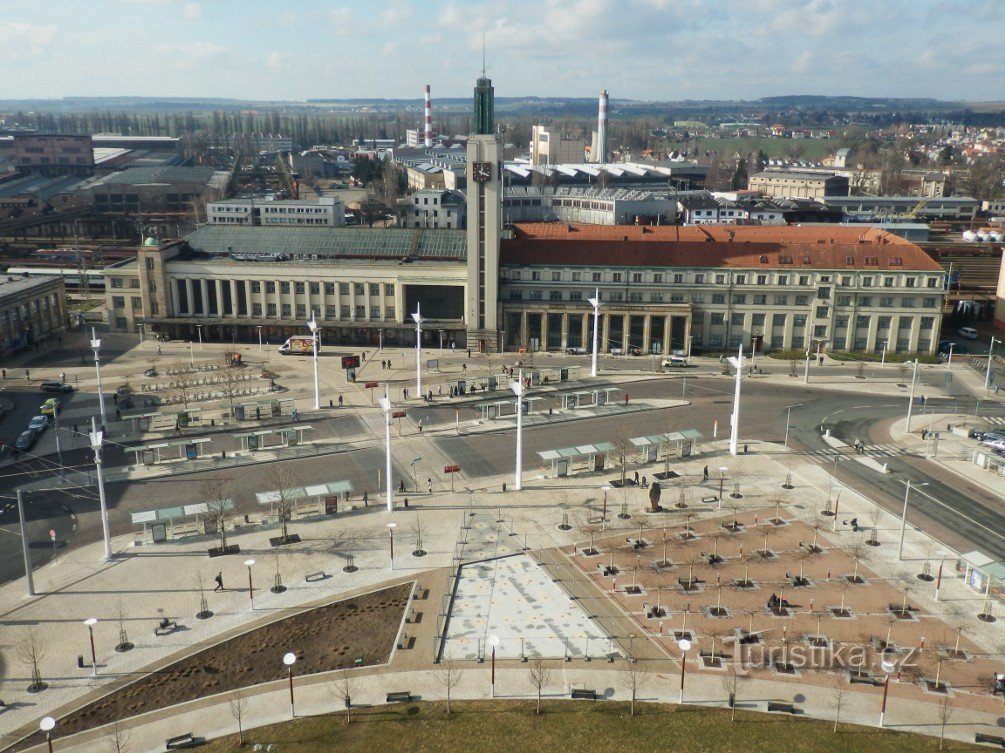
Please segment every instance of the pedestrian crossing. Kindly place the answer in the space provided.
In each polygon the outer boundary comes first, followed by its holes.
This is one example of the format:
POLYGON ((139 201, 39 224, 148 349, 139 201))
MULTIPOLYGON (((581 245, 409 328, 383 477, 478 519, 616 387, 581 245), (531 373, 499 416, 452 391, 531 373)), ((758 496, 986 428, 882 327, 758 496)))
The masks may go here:
POLYGON ((1005 425, 1005 417, 1001 416, 986 416, 980 418, 984 421, 990 424, 999 425, 1005 425))
POLYGON ((893 443, 886 444, 867 445, 862 453, 856 453, 852 447, 844 448, 844 451, 839 451, 835 448, 826 448, 805 453, 806 456, 814 458, 820 461, 834 461, 835 456, 850 457, 863 456, 875 459, 895 457, 906 453, 905 448, 893 443))

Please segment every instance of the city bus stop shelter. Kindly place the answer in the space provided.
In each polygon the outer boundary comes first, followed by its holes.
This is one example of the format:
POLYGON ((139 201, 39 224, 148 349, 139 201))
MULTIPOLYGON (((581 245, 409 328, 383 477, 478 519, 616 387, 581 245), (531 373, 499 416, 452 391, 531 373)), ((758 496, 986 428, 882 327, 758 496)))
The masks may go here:
POLYGON ((639 451, 641 462, 655 462, 658 458, 661 447, 666 458, 677 456, 682 457, 690 456, 696 448, 697 443, 701 438, 701 434, 695 430, 691 429, 680 432, 668 432, 661 434, 639 437, 630 439, 631 444, 639 451))
POLYGON ((212 438, 206 437, 192 437, 183 439, 160 442, 134 447, 126 448, 134 454, 134 465, 153 464, 172 459, 162 457, 162 451, 166 452, 174 448, 178 448, 178 455, 177 460, 193 460, 202 456, 204 451, 204 445, 213 442, 212 438))
POLYGON ((252 451, 282 447, 294 446, 303 443, 303 432, 315 430, 313 426, 304 424, 292 425, 275 429, 263 429, 231 435, 239 441, 242 450, 252 451), (278 441, 270 443, 269 439, 275 437, 278 441))
POLYGON ((178 506, 172 506, 152 510, 131 513, 131 521, 133 526, 142 525, 143 540, 146 540, 148 525, 150 529, 152 543, 161 543, 169 537, 176 537, 175 522, 181 520, 178 528, 184 527, 181 533, 199 533, 199 516, 205 516, 205 534, 216 534, 215 512, 221 507, 225 510, 234 510, 234 501, 231 497, 223 499, 178 506))
POLYGON ((346 504, 349 495, 353 490, 352 482, 346 480, 256 493, 256 499, 260 505, 270 505, 270 514, 277 514, 276 508, 284 502, 290 505, 292 514, 309 514, 316 513, 335 514, 339 503, 346 504))
POLYGON ((537 453, 541 460, 549 464, 555 477, 565 477, 571 473, 601 471, 608 465, 607 460, 609 454, 616 449, 610 441, 571 447, 542 451, 537 453))

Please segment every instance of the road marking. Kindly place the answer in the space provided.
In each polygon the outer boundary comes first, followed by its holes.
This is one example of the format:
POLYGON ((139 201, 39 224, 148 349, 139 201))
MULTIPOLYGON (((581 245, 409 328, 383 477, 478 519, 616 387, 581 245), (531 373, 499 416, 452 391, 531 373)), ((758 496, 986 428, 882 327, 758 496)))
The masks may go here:
POLYGON ((835 415, 843 412, 845 410, 843 409, 839 409, 835 411, 834 411, 833 415, 835 415))
POLYGON ((863 409, 870 407, 871 406, 865 405, 862 405, 858 406, 854 406, 850 409, 852 410, 856 410, 863 409))

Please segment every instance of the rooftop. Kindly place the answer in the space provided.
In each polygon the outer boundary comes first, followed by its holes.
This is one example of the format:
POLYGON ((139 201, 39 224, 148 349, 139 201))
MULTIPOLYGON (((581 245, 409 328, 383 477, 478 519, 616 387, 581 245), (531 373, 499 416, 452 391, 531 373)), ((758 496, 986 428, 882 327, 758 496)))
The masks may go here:
POLYGON ((941 267, 916 245, 890 233, 873 228, 844 227, 835 225, 770 227, 766 226, 603 226, 556 223, 535 223, 515 226, 513 239, 502 241, 502 264, 521 265, 589 265, 710 267, 844 270, 855 269, 941 271, 941 267))
POLYGON ((3 274, 0 277, 0 301, 8 296, 21 295, 35 288, 41 288, 46 286, 50 286, 60 278, 52 277, 27 277, 3 274))
POLYGON ((125 169, 100 178, 91 186, 108 185, 135 185, 190 183, 201 183, 206 185, 217 184, 222 179, 221 187, 226 184, 228 174, 210 167, 192 166, 167 166, 163 167, 138 167, 125 169))
POLYGON ((338 227, 333 228, 315 227, 308 228, 250 227, 223 225, 204 225, 184 239, 192 250, 213 255, 225 256, 232 254, 266 255, 280 253, 299 259, 363 258, 399 260, 405 257, 422 260, 457 261, 466 259, 466 234, 464 230, 338 227))

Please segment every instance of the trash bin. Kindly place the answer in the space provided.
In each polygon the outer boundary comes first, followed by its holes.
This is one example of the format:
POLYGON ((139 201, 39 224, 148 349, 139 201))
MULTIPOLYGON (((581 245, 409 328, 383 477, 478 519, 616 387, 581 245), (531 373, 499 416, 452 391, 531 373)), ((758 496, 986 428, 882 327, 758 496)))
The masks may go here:
POLYGON ((79 668, 83 669, 85 666, 84 662, 84 658, 82 655, 78 655, 78 661, 77 659, 78 668, 79 668))
POLYGON ((507 490, 507 486, 506 482, 503 482, 502 485, 502 492, 504 492, 504 494, 507 490))

